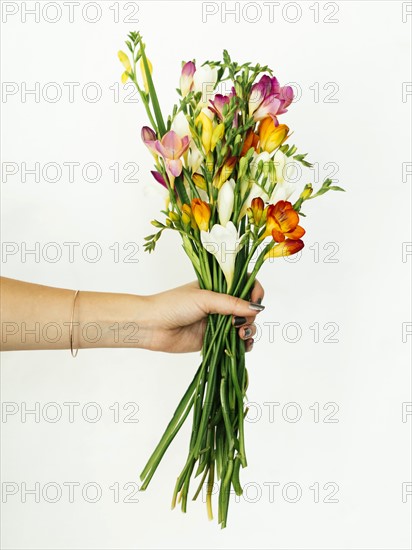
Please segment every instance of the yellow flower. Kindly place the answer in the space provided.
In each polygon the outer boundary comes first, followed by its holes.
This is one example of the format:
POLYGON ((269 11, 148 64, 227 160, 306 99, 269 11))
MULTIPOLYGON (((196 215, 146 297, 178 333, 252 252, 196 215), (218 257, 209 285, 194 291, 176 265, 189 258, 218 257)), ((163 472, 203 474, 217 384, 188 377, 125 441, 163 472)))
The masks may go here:
POLYGON ((196 125, 201 124, 202 128, 202 142, 205 154, 207 155, 211 149, 211 143, 213 131, 213 127, 211 119, 203 112, 201 112, 195 121, 196 125))
POLYGON ((132 72, 132 68, 128 57, 127 54, 122 51, 118 51, 118 57, 120 61, 123 65, 125 69, 125 70, 121 77, 121 80, 123 84, 128 80, 129 76, 132 72))

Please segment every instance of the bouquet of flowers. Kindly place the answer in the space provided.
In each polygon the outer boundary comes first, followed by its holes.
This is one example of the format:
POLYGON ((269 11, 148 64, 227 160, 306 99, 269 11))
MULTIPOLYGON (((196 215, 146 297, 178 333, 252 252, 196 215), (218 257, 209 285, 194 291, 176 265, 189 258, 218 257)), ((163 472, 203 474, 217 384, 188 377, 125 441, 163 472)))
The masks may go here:
MULTIPOLYGON (((248 299, 258 271, 266 260, 295 254, 303 248, 304 229, 299 222, 303 203, 332 190, 343 190, 327 179, 316 193, 310 183, 306 184, 294 204, 288 200, 296 190, 296 165, 311 167, 295 145, 285 144, 290 136, 289 126, 279 123, 279 117, 285 114, 293 99, 293 89, 288 86, 281 87, 269 66, 237 64, 225 50, 222 61, 207 61, 200 66, 191 60, 182 64, 178 101, 166 121, 163 116, 152 77, 152 69, 140 33, 131 32, 126 43, 129 54, 120 51, 118 56, 125 69, 121 82, 130 80, 135 84, 147 113, 150 125, 142 127, 141 138, 153 156, 155 169, 152 173, 155 180, 167 190, 168 198, 163 221, 155 220, 151 222, 158 231, 146 238, 145 248, 151 252, 164 231, 171 230, 180 234, 184 251, 192 262, 200 287, 248 299), (141 84, 138 80, 138 63, 142 74, 141 84)), ((204 335, 201 363, 164 433, 141 474, 141 491, 147 488, 163 456, 189 414, 192 410, 192 427, 186 463, 177 479, 172 500, 172 508, 180 501, 182 510, 186 511, 191 477, 201 476, 193 501, 205 485, 208 517, 212 519, 212 494, 215 481, 220 483, 218 503, 218 520, 222 528, 226 527, 231 489, 238 495, 243 493, 238 473, 247 466, 244 425, 248 377, 245 365, 245 343, 237 335, 230 316, 211 314, 204 335)))

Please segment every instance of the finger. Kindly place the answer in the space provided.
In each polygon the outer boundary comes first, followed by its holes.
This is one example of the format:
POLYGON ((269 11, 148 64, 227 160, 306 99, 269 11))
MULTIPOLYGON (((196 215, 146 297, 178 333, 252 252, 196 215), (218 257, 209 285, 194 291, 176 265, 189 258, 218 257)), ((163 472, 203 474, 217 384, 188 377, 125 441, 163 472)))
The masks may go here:
POLYGON ((245 351, 248 352, 252 351, 254 343, 254 339, 252 337, 245 342, 245 351))
POLYGON ((256 319, 256 314, 252 316, 242 317, 244 316, 233 316, 232 321, 233 325, 237 328, 239 328, 243 326, 244 325, 250 325, 254 323, 256 319))
POLYGON ((256 279, 252 290, 251 297, 251 302, 261 303, 263 301, 264 295, 264 290, 262 286, 258 280, 256 279))
POLYGON ((240 337, 244 340, 247 340, 252 337, 256 334, 256 327, 255 323, 250 325, 246 325, 241 328, 238 332, 240 337))
POLYGON ((232 315, 245 318, 254 316, 259 312, 263 310, 264 306, 256 303, 247 301, 240 298, 217 292, 205 290, 199 290, 199 304, 207 315, 208 314, 216 313, 226 315, 232 315))

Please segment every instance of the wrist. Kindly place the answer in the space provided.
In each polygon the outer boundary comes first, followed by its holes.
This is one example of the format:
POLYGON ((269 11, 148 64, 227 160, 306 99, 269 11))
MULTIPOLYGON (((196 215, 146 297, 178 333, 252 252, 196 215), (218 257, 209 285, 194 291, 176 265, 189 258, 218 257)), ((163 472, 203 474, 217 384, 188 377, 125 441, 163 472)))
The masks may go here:
POLYGON ((131 294, 105 293, 82 291, 78 294, 73 325, 74 345, 80 349, 85 348, 139 348, 144 347, 144 342, 147 338, 147 330, 145 320, 146 305, 147 297, 131 294))

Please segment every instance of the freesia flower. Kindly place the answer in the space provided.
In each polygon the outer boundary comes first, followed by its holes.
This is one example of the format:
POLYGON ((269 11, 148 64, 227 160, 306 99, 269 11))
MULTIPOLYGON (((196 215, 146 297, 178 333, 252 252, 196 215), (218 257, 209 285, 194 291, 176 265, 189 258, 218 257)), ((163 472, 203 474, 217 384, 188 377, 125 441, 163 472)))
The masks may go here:
POLYGON ((249 114, 253 116, 256 121, 261 120, 269 116, 272 116, 276 122, 276 115, 282 106, 282 102, 278 97, 280 90, 280 85, 275 77, 272 78, 266 75, 263 75, 259 82, 254 84, 251 89, 249 101, 249 114))
POLYGON ((235 157, 229 157, 225 162, 221 169, 218 172, 213 181, 213 185, 219 189, 221 188, 224 182, 228 180, 233 171, 238 159, 235 157))
POLYGON ((157 140, 157 137, 155 133, 150 127, 144 126, 141 131, 141 136, 142 140, 144 143, 149 149, 155 157, 156 159, 158 155, 158 152, 155 145, 157 140))
POLYGON ((245 156, 251 147, 253 147, 256 151, 259 140, 259 136, 254 132, 252 128, 250 128, 247 133, 246 136, 240 156, 245 156))
POLYGON ((262 198, 260 197, 256 197, 252 199, 250 208, 251 208, 252 213, 253 217, 253 221, 256 226, 259 226, 261 221, 264 210, 264 202, 262 198))
POLYGON ((276 242, 282 242, 288 239, 296 240, 301 238, 305 234, 305 230, 299 225, 299 215, 293 208, 292 203, 285 201, 280 201, 273 205, 274 204, 268 205, 266 227, 262 239, 271 235, 276 242))
POLYGON ((163 136, 160 142, 158 139, 155 143, 155 149, 164 159, 166 163, 167 173, 173 177, 177 177, 181 174, 183 167, 182 162, 180 158, 189 147, 189 136, 184 136, 182 140, 172 129, 163 136))
POLYGON ((300 251, 304 246, 303 241, 299 239, 295 240, 288 239, 276 245, 268 251, 264 257, 264 261, 270 258, 275 258, 289 256, 294 254, 300 251))
POLYGON ((182 70, 180 81, 180 90, 184 98, 192 89, 193 85, 193 76, 196 70, 195 64, 191 61, 184 63, 182 70))
POLYGON ((173 130, 177 133, 180 138, 182 138, 185 136, 189 136, 191 135, 190 131, 189 124, 185 115, 182 111, 179 111, 174 118, 172 124, 172 130, 173 130))
POLYGON ((236 256, 240 249, 240 241, 238 232, 233 222, 229 221, 225 227, 216 223, 210 231, 201 231, 201 240, 204 247, 207 251, 215 256, 225 276, 229 290, 232 285, 234 274, 236 256))
POLYGON ((129 58, 128 58, 127 54, 122 51, 118 51, 118 57, 120 61, 123 65, 125 69, 125 70, 122 75, 121 78, 122 83, 125 84, 129 78, 129 74, 133 73, 132 72, 132 69, 129 58))
POLYGON ((291 157, 287 157, 282 151, 278 150, 273 157, 276 173, 276 185, 270 198, 270 202, 275 203, 281 200, 288 200, 295 191, 297 186, 297 170, 295 161, 291 157))
POLYGON ((198 227, 202 231, 208 231, 211 212, 209 204, 202 200, 197 198, 194 198, 191 203, 191 208, 193 215, 198 227))
POLYGON ((267 117, 271 117, 276 125, 278 124, 276 115, 282 114, 286 112, 286 107, 289 106, 293 98, 293 89, 289 86, 281 88, 278 81, 275 77, 270 77, 264 74, 259 82, 254 84, 251 89, 249 101, 249 114, 252 115, 255 121, 261 120, 267 117))
POLYGON ((159 183, 167 189, 167 185, 162 175, 157 171, 151 171, 151 173, 157 182, 159 183))
POLYGON ((196 71, 193 76, 193 89, 196 93, 201 92, 202 94, 200 101, 200 103, 206 106, 213 94, 213 92, 217 79, 217 68, 213 66, 213 68, 208 65, 205 65, 195 70, 196 71))
POLYGON ((221 141, 224 135, 225 129, 224 123, 221 123, 217 125, 213 131, 210 145, 211 151, 214 151, 215 147, 216 147, 217 143, 221 141))
POLYGON ((195 121, 196 125, 201 124, 202 128, 201 138, 203 147, 205 151, 205 155, 209 153, 211 146, 211 142, 213 131, 213 125, 211 120, 205 112, 201 111, 201 112, 195 121))
POLYGON ((201 152, 193 142, 190 146, 186 162, 187 162, 187 166, 191 168, 192 172, 196 172, 198 170, 202 163, 203 159, 203 155, 201 152))
POLYGON ((230 219, 233 212, 234 200, 234 196, 235 182, 232 178, 223 184, 219 191, 218 196, 218 208, 219 218, 221 225, 226 226, 230 219))
POLYGON ((196 186, 201 189, 205 191, 207 190, 207 185, 205 179, 201 174, 197 173, 193 173, 192 175, 192 179, 196 186))
POLYGON ((208 102, 210 103, 209 107, 210 111, 217 115, 220 120, 223 121, 224 117, 223 116, 223 110, 225 105, 229 105, 230 100, 230 96, 225 96, 221 94, 216 94, 213 100, 212 99, 208 102))
POLYGON ((282 106, 282 113, 286 112, 286 108, 292 103, 294 95, 292 86, 285 86, 280 88, 279 97, 283 102, 284 102, 282 106))
POLYGON ((274 122, 271 117, 267 117, 261 121, 259 127, 259 132, 260 146, 261 150, 271 153, 281 145, 282 145, 288 136, 289 129, 287 125, 283 124, 276 126, 274 122))

